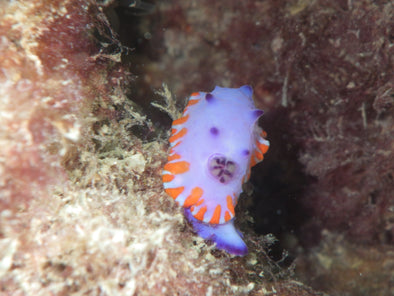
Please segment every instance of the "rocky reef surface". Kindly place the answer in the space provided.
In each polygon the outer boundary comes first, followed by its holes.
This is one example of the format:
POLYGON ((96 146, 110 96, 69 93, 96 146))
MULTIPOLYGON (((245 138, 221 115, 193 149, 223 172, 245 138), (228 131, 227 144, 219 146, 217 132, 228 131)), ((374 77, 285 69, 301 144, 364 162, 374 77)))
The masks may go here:
MULTIPOLYGON (((137 48, 150 53, 151 63, 141 80, 158 87, 164 79, 181 101, 192 90, 211 90, 216 85, 235 87, 245 84, 254 86, 256 105, 266 111, 260 123, 267 131, 271 146, 266 158, 254 171, 251 180, 253 196, 240 205, 248 209, 252 217, 249 221, 255 232, 260 234, 273 233, 279 240, 279 247, 271 249, 271 256, 279 258, 283 249, 288 250, 297 263, 297 275, 315 288, 336 295, 391 295, 393 291, 392 255, 394 239, 393 215, 394 211, 394 135, 393 17, 394 9, 392 1, 229 1, 225 3, 208 1, 174 1, 161 3, 158 13, 140 25, 141 31, 150 33, 150 39, 142 41, 137 48), (315 259, 322 256, 335 262, 341 258, 348 264, 327 264, 315 259), (388 268, 374 269, 377 262, 388 268), (369 250, 376 261, 367 259, 369 250), (338 276, 346 273, 351 276, 338 276)), ((120 37, 127 40, 120 30, 120 37)))
POLYGON ((34 0, 32 1, 0 1, 0 294, 11 295, 323 295, 323 291, 332 295, 389 295, 393 294, 394 234, 393 37, 393 4, 389 1, 207 1, 136 1, 143 6, 123 7, 122 1, 34 0), (210 91, 215 85, 237 87, 243 84, 253 85, 257 107, 266 110, 261 123, 267 131, 272 147, 263 163, 255 169, 237 210, 238 223, 244 233, 251 254, 242 258, 228 256, 195 236, 180 211, 162 189, 160 171, 166 159, 170 116, 150 104, 167 102, 166 110, 171 114, 180 110, 188 93, 199 90, 210 91))

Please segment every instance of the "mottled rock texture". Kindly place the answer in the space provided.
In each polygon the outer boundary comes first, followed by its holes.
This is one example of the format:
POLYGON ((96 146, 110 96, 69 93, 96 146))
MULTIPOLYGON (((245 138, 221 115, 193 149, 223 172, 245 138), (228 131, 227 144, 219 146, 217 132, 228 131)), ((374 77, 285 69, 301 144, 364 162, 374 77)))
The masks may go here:
MULTIPOLYGON (((393 4, 389 1, 272 1, 183 1, 175 0, 158 2, 154 13, 147 14, 116 6, 117 1, 101 1, 100 6, 93 0, 39 1, 0 1, 0 293, 16 295, 227 295, 320 295, 306 285, 336 295, 391 295, 394 235, 393 126, 393 4), (253 85, 257 107, 266 110, 262 122, 272 146, 264 162, 255 171, 242 199, 237 216, 251 253, 245 258, 234 258, 216 250, 195 236, 172 201, 164 194, 159 175, 166 157, 168 116, 149 106, 154 96, 152 89, 159 89, 167 83, 181 106, 189 93, 200 90, 210 91, 216 85, 234 87, 246 84, 253 85), (274 240, 265 233, 274 233, 295 259, 298 282, 293 280, 293 267, 286 269, 286 260, 276 263, 265 254, 274 240), (103 12, 118 26, 120 43, 103 12)), ((282 258, 273 249, 273 258, 282 258)))
MULTIPOLYGON (((194 235, 179 210, 163 191, 159 173, 165 160, 168 146, 166 141, 156 135, 166 133, 161 129, 157 129, 137 107, 131 94, 141 87, 129 73, 139 72, 126 59, 131 52, 117 41, 102 11, 111 11, 115 1, 103 1, 102 8, 93 1, 71 0, 33 1, 0 1, 0 250, 0 294, 9 295, 278 295, 319 295, 310 288, 291 279, 292 269, 282 268, 268 257, 263 248, 270 245, 273 240, 270 236, 258 237, 249 231, 245 237, 251 249, 251 254, 243 258, 234 258, 216 250, 194 235)), ((145 101, 151 102, 151 97, 144 97, 145 101)))
POLYGON ((316 247, 297 258, 296 261, 298 279, 309 283, 313 286, 318 287, 331 295, 392 295, 394 291, 394 286, 391 284, 394 277, 394 252, 392 246, 388 245, 363 245, 351 243, 342 236, 327 231, 323 231, 322 242, 316 247))
MULTIPOLYGON (((261 123, 267 131, 271 146, 266 158, 252 177, 255 197, 248 203, 256 231, 263 233, 273 232, 296 257, 300 249, 314 253, 313 245, 322 247, 327 243, 322 235, 325 230, 342 237, 333 247, 356 248, 360 245, 359 260, 363 260, 362 252, 368 252, 368 246, 382 258, 394 246, 394 154, 394 134, 393 17, 394 11, 392 1, 327 1, 323 0, 277 1, 184 1, 174 0, 159 3, 155 14, 144 19, 140 24, 141 37, 138 44, 129 39, 120 26, 121 41, 137 46, 136 53, 148 55, 150 62, 145 61, 140 81, 148 86, 159 87, 164 80, 182 103, 189 93, 200 90, 209 91, 216 85, 232 87, 248 84, 254 87, 257 106, 266 111, 261 123)), ((325 289, 329 286, 335 287, 337 291, 329 290, 334 294, 360 295, 362 291, 346 284, 336 284, 343 278, 326 276, 333 282, 324 283, 314 280, 315 273, 311 271, 304 279, 319 289, 325 289)), ((354 276, 354 286, 360 285, 365 277, 354 276)), ((332 265, 324 272, 335 275, 337 265, 332 265)), ((382 286, 390 285, 389 276, 378 284, 382 286)), ((350 274, 354 274, 351 265, 347 265, 350 274)), ((374 278, 372 270, 366 277, 374 278)))
MULTIPOLYGON (((165 69, 166 79, 181 99, 193 90, 211 90, 215 85, 234 86, 250 83, 254 88, 257 102, 267 113, 264 125, 274 142, 272 152, 279 159, 278 149, 288 158, 287 150, 296 149, 297 155, 291 154, 304 166, 302 174, 313 177, 313 184, 309 184, 300 201, 314 217, 308 227, 321 229, 326 228, 346 233, 351 239, 366 242, 392 242, 393 236, 391 224, 394 156, 393 151, 393 51, 392 47, 393 7, 391 1, 283 1, 230 1, 225 3, 208 1, 172 1, 162 4, 160 14, 162 22, 154 36, 153 43, 161 41, 162 47, 155 47, 156 52, 163 51, 156 65, 165 69)), ((152 71, 153 84, 160 85, 162 77, 152 71)))

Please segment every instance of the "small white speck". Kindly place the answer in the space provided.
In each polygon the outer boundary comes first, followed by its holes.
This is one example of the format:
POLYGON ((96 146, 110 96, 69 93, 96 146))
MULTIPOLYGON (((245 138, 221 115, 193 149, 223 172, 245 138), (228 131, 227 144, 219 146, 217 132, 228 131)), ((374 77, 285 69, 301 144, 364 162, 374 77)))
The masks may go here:
POLYGON ((152 36, 150 32, 145 32, 144 34, 144 38, 148 40, 150 40, 152 36))
POLYGON ((212 296, 212 286, 209 286, 206 293, 206 296, 212 296))
POLYGON ((355 87, 355 83, 352 81, 348 83, 346 87, 347 89, 351 89, 355 87))

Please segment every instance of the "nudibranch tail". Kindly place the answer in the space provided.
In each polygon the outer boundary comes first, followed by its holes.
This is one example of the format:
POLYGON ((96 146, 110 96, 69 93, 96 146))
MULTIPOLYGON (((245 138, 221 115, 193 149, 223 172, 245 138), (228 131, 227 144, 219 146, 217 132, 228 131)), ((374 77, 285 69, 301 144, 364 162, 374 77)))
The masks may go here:
POLYGON ((262 160, 269 147, 269 143, 266 139, 266 133, 257 125, 258 119, 264 112, 255 108, 252 97, 253 91, 250 86, 246 85, 239 88, 230 88, 216 87, 211 93, 197 92, 192 94, 184 111, 182 117, 173 121, 170 142, 171 147, 167 163, 164 167, 162 177, 165 191, 180 205, 185 208, 185 215, 200 236, 215 243, 218 248, 233 254, 241 256, 247 254, 247 248, 240 234, 234 226, 235 207, 242 190, 242 184, 249 179, 251 170, 254 165, 262 160))
POLYGON ((231 254, 238 256, 243 256, 248 253, 248 249, 241 236, 240 232, 235 228, 233 219, 228 222, 223 224, 218 224, 214 225, 207 223, 203 223, 195 218, 194 218, 189 209, 184 209, 184 214, 188 221, 192 224, 193 228, 197 233, 202 238, 212 242, 216 243, 216 248, 223 250, 231 254))

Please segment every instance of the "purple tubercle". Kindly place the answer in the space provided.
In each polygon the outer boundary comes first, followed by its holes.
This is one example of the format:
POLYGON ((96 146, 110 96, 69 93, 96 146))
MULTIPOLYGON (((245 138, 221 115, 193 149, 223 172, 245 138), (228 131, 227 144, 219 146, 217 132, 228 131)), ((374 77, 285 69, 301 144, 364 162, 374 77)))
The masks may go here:
POLYGON ((209 94, 206 94, 205 98, 208 103, 209 101, 209 103, 213 101, 214 100, 214 96, 212 94, 208 93, 209 94))
POLYGON ((246 149, 242 151, 242 153, 245 157, 246 156, 250 155, 250 151, 246 149))
POLYGON ((216 136, 220 133, 219 132, 218 128, 214 127, 213 127, 211 128, 210 129, 210 133, 215 136, 216 136))
POLYGON ((252 111, 252 118, 255 120, 259 118, 264 112, 261 110, 255 109, 257 110, 252 111))
POLYGON ((253 90, 251 86, 249 85, 243 85, 245 86, 241 86, 239 89, 246 97, 251 98, 253 93, 253 90))

